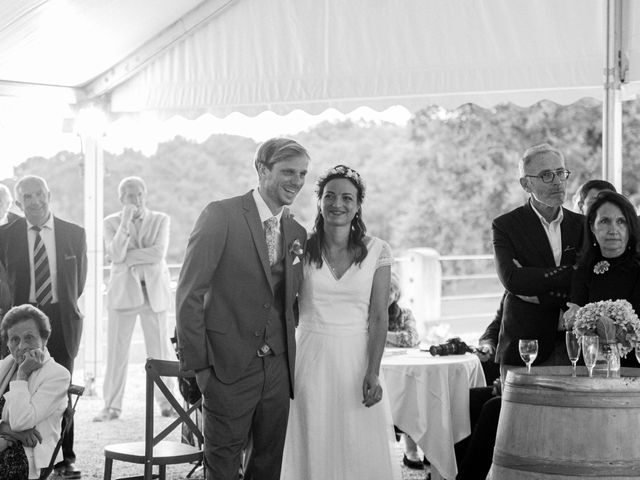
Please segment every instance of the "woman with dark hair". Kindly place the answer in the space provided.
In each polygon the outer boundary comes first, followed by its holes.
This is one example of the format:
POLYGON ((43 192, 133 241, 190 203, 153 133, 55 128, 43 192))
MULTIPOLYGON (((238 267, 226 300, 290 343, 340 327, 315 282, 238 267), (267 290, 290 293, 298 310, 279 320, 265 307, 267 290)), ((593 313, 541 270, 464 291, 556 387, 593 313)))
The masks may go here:
POLYGON ((381 240, 367 235, 362 216, 362 205, 365 193, 364 183, 357 171, 339 164, 319 179, 317 187, 318 209, 314 230, 307 243, 303 285, 299 295, 300 317, 296 334, 297 346, 294 395, 290 412, 283 460, 281 480, 340 480, 350 478, 365 478, 369 480, 389 480, 402 478, 399 466, 394 460, 395 441, 388 398, 384 396, 380 365, 385 344, 388 322, 387 312, 392 255, 389 246, 381 240))
POLYGON ((392 272, 390 286, 388 312, 388 329, 386 343, 386 347, 401 347, 408 348, 417 347, 420 341, 418 332, 416 328, 416 322, 413 314, 410 309, 401 307, 398 303, 401 294, 400 289, 400 282, 397 274, 392 272))
POLYGON ((575 206, 574 210, 584 215, 595 200, 601 191, 611 191, 616 192, 615 186, 608 181, 597 179, 593 179, 582 184, 576 192, 574 199, 575 206))
POLYGON ((67 369, 55 362, 46 349, 46 344, 51 332, 50 322, 47 316, 34 306, 26 304, 10 309, 0 323, 0 334, 11 354, 0 361, 0 480, 22 480, 39 478, 40 470, 48 466, 60 433, 62 416, 67 404, 67 392, 70 382, 70 375, 67 369))
MULTIPOLYGON (((572 281, 570 309, 565 313, 566 324, 571 325, 577 308, 591 302, 623 299, 630 302, 636 312, 640 314, 640 251, 638 241, 640 237, 640 226, 634 207, 623 195, 610 191, 601 191, 587 211, 584 240, 578 259, 578 266, 572 281)), ((638 366, 636 359, 629 355, 621 361, 623 366, 638 366)))

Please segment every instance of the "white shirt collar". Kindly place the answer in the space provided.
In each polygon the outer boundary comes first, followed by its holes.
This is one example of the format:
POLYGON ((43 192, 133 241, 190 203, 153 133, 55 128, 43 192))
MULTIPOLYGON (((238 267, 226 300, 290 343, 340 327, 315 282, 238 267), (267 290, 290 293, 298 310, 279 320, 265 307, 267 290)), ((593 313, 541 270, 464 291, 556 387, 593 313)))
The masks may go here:
POLYGON ((535 213, 543 224, 549 226, 553 224, 561 224, 561 223, 563 219, 563 210, 562 206, 560 207, 559 212, 555 219, 550 222, 547 221, 540 213, 535 207, 531 201, 529 201, 532 208, 535 213))
POLYGON ((275 215, 273 214, 260 193, 256 187, 252 192, 253 197, 256 204, 261 222, 263 222, 272 217, 274 217, 278 220, 278 224, 279 224, 283 212, 283 208, 280 208, 280 211, 275 215))
MULTIPOLYGON (((44 228, 46 228, 52 230, 53 230, 54 222, 53 216, 51 212, 50 211, 48 219, 45 221, 46 222, 39 227, 44 228)), ((27 225, 29 231, 34 225, 32 224, 27 220, 27 225)))

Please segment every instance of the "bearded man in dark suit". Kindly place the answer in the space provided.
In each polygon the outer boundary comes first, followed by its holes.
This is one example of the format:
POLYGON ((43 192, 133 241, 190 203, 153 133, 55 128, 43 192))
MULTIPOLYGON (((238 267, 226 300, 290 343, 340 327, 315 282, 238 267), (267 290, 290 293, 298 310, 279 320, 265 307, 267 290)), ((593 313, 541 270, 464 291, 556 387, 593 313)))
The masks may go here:
POLYGON ((500 363, 503 380, 508 369, 523 365, 519 355, 518 345, 519 339, 537 339, 539 351, 534 365, 558 365, 569 364, 564 345, 564 327, 561 314, 569 297, 571 279, 577 248, 581 245, 585 218, 562 207, 566 194, 566 181, 570 173, 565 167, 564 155, 546 143, 528 149, 520 161, 520 184, 530 197, 524 205, 495 219, 492 226, 495 261, 498 275, 506 290, 503 317, 496 355, 496 362, 500 363))
MULTIPOLYGON (((78 307, 78 300, 84 288, 87 273, 86 240, 84 229, 77 225, 57 218, 51 212, 49 206, 51 195, 45 179, 30 175, 21 178, 14 187, 16 205, 24 212, 25 218, 21 217, 9 224, 0 227, 0 260, 5 266, 13 306, 28 303, 35 305, 49 317, 51 325, 51 335, 46 346, 52 357, 72 373, 74 360, 78 352, 81 337, 83 317, 78 307)), ((56 465, 56 471, 65 478, 80 478, 81 474, 75 467, 75 454, 73 450, 73 424, 63 442, 63 461, 56 465)))
POLYGON ((304 184, 309 158, 307 151, 294 140, 278 138, 269 140, 259 147, 254 161, 258 176, 258 188, 240 196, 210 203, 201 214, 190 236, 176 294, 176 315, 180 363, 184 370, 195 370, 197 382, 203 394, 206 475, 209 480, 237 479, 243 449, 251 436, 253 446, 244 476, 245 480, 279 480, 290 399, 293 394, 295 349, 296 299, 302 276, 302 255, 307 233, 282 207, 291 204, 304 184))

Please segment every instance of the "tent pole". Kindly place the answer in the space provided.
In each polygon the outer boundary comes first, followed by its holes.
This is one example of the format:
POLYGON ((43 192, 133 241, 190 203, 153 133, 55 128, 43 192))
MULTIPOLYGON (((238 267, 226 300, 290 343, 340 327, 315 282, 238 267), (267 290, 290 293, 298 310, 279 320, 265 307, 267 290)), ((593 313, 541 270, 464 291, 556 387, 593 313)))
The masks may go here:
POLYGON ((103 312, 103 221, 103 188, 104 166, 102 145, 96 135, 86 134, 80 134, 84 155, 84 195, 85 199, 84 223, 87 239, 88 272, 84 293, 84 309, 85 317, 83 330, 85 387, 89 395, 95 394, 95 382, 101 362, 102 352, 103 312))
POLYGON ((605 73, 603 108, 602 163, 602 178, 607 180, 614 184, 618 191, 622 191, 622 102, 621 98, 622 70, 622 6, 623 0, 606 0, 606 53, 604 75, 605 73))

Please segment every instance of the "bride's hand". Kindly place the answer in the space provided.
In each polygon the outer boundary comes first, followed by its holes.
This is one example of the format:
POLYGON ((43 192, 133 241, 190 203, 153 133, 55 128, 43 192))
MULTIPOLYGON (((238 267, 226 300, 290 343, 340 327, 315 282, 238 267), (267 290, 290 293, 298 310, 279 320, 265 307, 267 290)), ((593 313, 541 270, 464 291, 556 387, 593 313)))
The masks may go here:
POLYGON ((379 402, 382 398, 383 391, 379 381, 378 375, 374 374, 367 374, 364 379, 363 384, 363 403, 367 408, 379 402))

